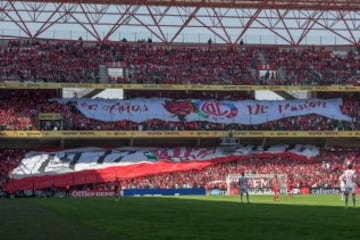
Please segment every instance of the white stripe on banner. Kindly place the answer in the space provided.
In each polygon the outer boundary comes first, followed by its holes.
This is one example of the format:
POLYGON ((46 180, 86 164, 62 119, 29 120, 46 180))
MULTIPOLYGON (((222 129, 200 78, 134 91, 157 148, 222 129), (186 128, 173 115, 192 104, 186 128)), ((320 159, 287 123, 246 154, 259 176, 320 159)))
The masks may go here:
POLYGON ((317 114, 332 119, 347 121, 351 121, 351 117, 344 115, 341 111, 342 99, 320 99, 300 100, 278 101, 255 101, 251 100, 241 101, 226 101, 204 100, 174 100, 162 98, 153 98, 149 99, 139 98, 127 100, 107 100, 85 99, 52 99, 58 102, 65 104, 69 102, 74 102, 78 110, 88 118, 94 119, 106 122, 129 120, 136 122, 144 122, 151 119, 158 119, 175 122, 184 121, 203 121, 227 124, 259 124, 284 118, 296 116, 302 116, 310 114, 317 114))

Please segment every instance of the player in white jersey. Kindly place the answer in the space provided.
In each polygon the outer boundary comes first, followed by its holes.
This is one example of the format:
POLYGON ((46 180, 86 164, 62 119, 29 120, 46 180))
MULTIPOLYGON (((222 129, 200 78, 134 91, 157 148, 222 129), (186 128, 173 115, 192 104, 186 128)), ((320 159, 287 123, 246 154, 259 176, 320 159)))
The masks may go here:
POLYGON ((339 177, 340 187, 340 196, 341 200, 344 200, 345 190, 345 182, 343 178, 344 177, 339 177))
POLYGON ((240 194, 241 203, 243 203, 243 195, 245 192, 247 199, 247 203, 249 203, 249 198, 248 187, 248 183, 247 179, 244 175, 244 173, 241 173, 241 176, 238 181, 240 194))
POLYGON ((352 199, 354 208, 356 205, 356 197, 355 199, 356 194, 356 190, 355 181, 356 177, 355 172, 352 168, 352 165, 350 164, 349 163, 348 167, 341 176, 341 177, 345 183, 345 189, 344 193, 345 197, 345 205, 347 208, 348 204, 348 199, 350 192, 352 195, 352 199))

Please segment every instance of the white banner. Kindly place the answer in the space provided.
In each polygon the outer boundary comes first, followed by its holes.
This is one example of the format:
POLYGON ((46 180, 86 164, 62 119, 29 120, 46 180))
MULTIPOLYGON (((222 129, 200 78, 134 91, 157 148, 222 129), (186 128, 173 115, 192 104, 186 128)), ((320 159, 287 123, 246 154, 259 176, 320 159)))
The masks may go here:
POLYGON ((92 148, 79 148, 60 151, 47 152, 41 151, 36 152, 34 151, 27 153, 25 157, 11 173, 12 177, 17 179, 29 176, 55 175, 60 174, 78 172, 86 170, 97 170, 112 167, 122 167, 129 166, 141 163, 155 164, 160 162, 175 163, 203 162, 210 161, 215 161, 220 158, 224 158, 232 156, 238 157, 239 159, 262 154, 276 154, 291 153, 297 156, 301 156, 306 159, 311 159, 319 154, 319 149, 312 145, 296 145, 291 148, 287 145, 276 145, 265 149, 261 146, 244 145, 240 145, 230 151, 221 147, 204 147, 200 148, 196 147, 154 148, 147 148, 123 147, 114 149, 92 148))
POLYGON ((255 101, 251 100, 239 101, 226 101, 204 100, 176 100, 161 98, 153 98, 149 99, 139 98, 128 100, 107 100, 85 99, 54 99, 59 102, 65 104, 70 101, 74 103, 80 112, 88 118, 94 119, 106 122, 113 122, 125 120, 130 120, 136 122, 144 122, 151 119, 160 119, 164 121, 186 121, 190 122, 195 121, 203 121, 227 124, 259 124, 284 118, 311 114, 315 114, 336 120, 351 121, 351 117, 344 115, 341 111, 342 99, 320 99, 302 100, 280 101, 255 101))

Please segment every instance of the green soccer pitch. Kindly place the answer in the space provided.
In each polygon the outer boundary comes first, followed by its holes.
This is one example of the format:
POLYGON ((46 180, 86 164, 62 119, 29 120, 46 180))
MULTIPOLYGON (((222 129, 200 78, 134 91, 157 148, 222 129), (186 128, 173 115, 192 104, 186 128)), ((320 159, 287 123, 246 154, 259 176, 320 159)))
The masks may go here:
POLYGON ((12 239, 31 240, 54 239, 69 240, 73 239, 98 240, 128 239, 133 240, 140 239, 153 240, 188 239, 221 240, 262 239, 267 240, 274 239, 278 240, 307 239, 360 239, 360 207, 352 207, 344 208, 344 202, 336 195, 309 195, 305 196, 296 196, 292 200, 283 195, 278 202, 272 202, 272 196, 251 196, 251 204, 239 203, 239 196, 190 196, 168 197, 131 197, 121 198, 117 201, 111 198, 65 199, 60 198, 48 199, 0 199, 0 239, 5 240, 12 239))

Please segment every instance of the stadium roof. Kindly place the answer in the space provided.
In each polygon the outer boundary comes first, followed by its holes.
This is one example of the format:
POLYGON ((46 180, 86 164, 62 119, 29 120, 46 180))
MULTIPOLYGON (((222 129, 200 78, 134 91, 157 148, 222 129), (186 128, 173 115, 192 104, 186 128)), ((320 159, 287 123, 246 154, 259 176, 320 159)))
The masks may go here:
POLYGON ((188 6, 197 7, 195 6, 209 7, 232 8, 258 8, 263 7, 275 9, 301 9, 314 10, 318 9, 333 10, 342 10, 355 11, 360 10, 360 2, 352 0, 278 0, 274 1, 266 0, 199 0, 66 0, 62 1, 44 0, 18 0, 21 2, 58 2, 97 4, 131 4, 153 6, 178 6, 183 7, 188 6))
POLYGON ((206 43, 210 37, 213 43, 238 44, 242 39, 245 43, 262 44, 282 44, 295 46, 304 44, 333 45, 342 44, 359 46, 360 30, 360 1, 348 0, 276 0, 258 0, 167 0, 68 0, 59 1, 45 0, 26 1, 1 0, 0 5, 0 37, 7 38, 19 37, 32 38, 76 39, 80 37, 85 40, 106 41, 118 41, 125 38, 129 41, 151 38, 153 42, 170 43, 206 43))

